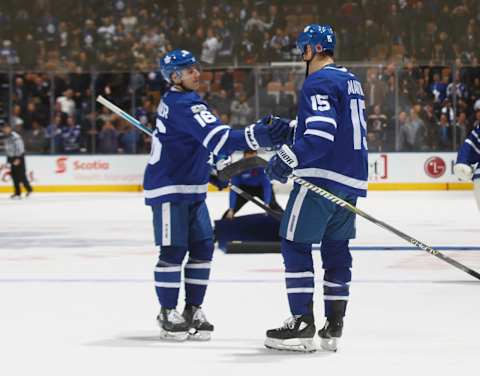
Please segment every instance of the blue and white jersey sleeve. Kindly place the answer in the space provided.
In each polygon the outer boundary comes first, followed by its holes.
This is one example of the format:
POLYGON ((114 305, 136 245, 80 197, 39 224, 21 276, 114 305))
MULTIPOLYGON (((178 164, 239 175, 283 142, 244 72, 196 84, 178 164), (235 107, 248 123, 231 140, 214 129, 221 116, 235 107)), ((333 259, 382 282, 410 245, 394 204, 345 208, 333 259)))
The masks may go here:
POLYGON ((197 140, 208 150, 215 155, 230 155, 233 151, 248 149, 248 146, 244 130, 234 130, 229 126, 224 124, 211 112, 206 104, 199 100, 182 103, 182 114, 184 118, 183 123, 185 127, 185 131, 189 133, 197 140))
POLYGON ((303 134, 297 135, 293 149, 301 165, 320 158, 329 152, 333 145, 337 131, 337 120, 338 102, 337 95, 331 91, 335 90, 329 86, 327 82, 322 83, 317 81, 315 87, 305 85, 300 94, 299 109, 299 116, 305 126, 303 134))
POLYGON ((473 166, 477 164, 477 168, 474 172, 473 180, 480 178, 480 126, 476 126, 467 137, 461 147, 458 153, 457 159, 457 163, 461 163, 473 166))

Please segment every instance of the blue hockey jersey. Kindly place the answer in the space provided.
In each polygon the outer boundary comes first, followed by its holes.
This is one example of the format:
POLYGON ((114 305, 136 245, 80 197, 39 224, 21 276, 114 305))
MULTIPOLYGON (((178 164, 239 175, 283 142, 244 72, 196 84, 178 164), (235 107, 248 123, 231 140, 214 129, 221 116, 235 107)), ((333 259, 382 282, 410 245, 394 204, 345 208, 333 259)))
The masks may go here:
POLYGON ((364 94, 360 83, 356 77, 345 68, 330 64, 311 74, 307 77, 299 94, 297 123, 294 136, 294 143, 292 148, 297 157, 299 163, 293 172, 298 176, 312 183, 326 188, 333 188, 360 196, 366 196, 368 184, 368 161, 366 135, 365 106, 364 94))
POLYGON ((195 91, 184 92, 172 88, 164 94, 158 107, 156 124, 156 128, 153 133, 151 155, 144 176, 144 187, 145 201, 147 205, 157 205, 163 202, 183 201, 192 202, 205 199, 211 167, 209 163, 211 152, 215 155, 230 155, 233 151, 248 149, 249 147, 243 130, 233 130, 227 125, 223 125, 219 119, 211 113, 207 105, 195 91))
POLYGON ((472 130, 465 140, 460 149, 457 156, 457 163, 461 163, 473 166, 476 168, 473 176, 473 180, 480 178, 480 125, 479 125, 472 130))

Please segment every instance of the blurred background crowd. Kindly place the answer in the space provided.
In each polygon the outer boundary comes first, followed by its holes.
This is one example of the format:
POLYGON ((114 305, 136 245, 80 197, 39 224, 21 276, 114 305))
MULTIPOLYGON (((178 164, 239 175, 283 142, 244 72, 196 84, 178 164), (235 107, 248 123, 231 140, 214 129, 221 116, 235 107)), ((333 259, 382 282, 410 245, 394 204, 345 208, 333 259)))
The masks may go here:
POLYGON ((305 25, 313 23, 331 23, 337 34, 336 59, 357 74, 363 83, 368 107, 368 144, 371 151, 438 151, 456 150, 469 130, 480 123, 480 0, 391 0, 317 1, 191 0, 158 1, 140 0, 73 1, 47 0, 1 0, 0 5, 0 122, 9 122, 24 137, 28 153, 146 153, 150 147, 148 138, 95 103, 97 94, 103 95, 133 114, 150 127, 154 127, 156 106, 166 86, 157 71, 158 58, 172 48, 188 49, 198 57, 203 67, 201 93, 223 121, 235 127, 242 127, 269 112, 292 119, 296 113, 296 94, 304 79, 304 66, 290 63, 300 60, 299 52, 295 46, 296 37, 305 25))

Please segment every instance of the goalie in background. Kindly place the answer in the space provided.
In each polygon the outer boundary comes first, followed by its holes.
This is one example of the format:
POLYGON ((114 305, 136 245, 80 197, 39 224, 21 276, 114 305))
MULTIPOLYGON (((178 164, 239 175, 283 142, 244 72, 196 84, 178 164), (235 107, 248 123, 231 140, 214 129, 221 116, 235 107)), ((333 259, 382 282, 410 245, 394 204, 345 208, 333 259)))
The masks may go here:
POLYGON ((456 163, 454 167, 454 173, 460 180, 465 181, 473 180, 474 186, 474 195, 476 199, 477 205, 480 211, 480 125, 478 125, 469 134, 462 145, 458 153, 456 163))
MULTIPOLYGON (((283 212, 283 210, 277 202, 272 188, 272 184, 266 175, 263 167, 257 167, 232 177, 231 182, 234 185, 253 196, 259 197, 267 205, 274 211, 283 212)), ((232 190, 230 190, 229 201, 229 208, 221 218, 232 219, 234 216, 248 201, 232 190)), ((257 151, 253 150, 246 150, 244 153, 244 159, 252 158, 257 155, 257 151)))

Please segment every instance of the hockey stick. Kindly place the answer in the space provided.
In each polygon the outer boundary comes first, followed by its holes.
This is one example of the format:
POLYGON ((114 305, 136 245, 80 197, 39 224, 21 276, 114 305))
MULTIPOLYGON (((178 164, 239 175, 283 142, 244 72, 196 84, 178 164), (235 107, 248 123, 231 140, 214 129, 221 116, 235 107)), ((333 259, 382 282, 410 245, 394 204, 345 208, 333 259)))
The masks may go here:
MULTIPOLYGON (((254 157, 245 160, 241 163, 237 162, 225 168, 229 170, 223 172, 221 179, 224 180, 229 180, 231 176, 256 167, 264 166, 268 163, 263 159, 259 157, 254 157)), ((96 98, 98 102, 142 131, 150 136, 153 136, 153 131, 142 124, 136 119, 108 100, 100 95, 96 98)), ((234 185, 230 185, 231 189, 248 201, 251 201, 265 210, 270 215, 279 220, 281 219, 281 213, 274 211, 266 205, 238 187, 234 185)))
MULTIPOLYGON (((388 224, 377 219, 351 204, 324 189, 313 184, 293 174, 288 177, 298 184, 316 193, 338 205, 391 232, 422 250, 427 252, 474 277, 480 280, 480 273, 445 255, 422 242, 408 235, 388 224)), ((264 167, 269 163, 264 160, 264 167)))
POLYGON ((246 200, 252 202, 267 212, 267 214, 271 216, 279 221, 281 220, 283 212, 279 212, 272 209, 263 202, 260 200, 251 195, 240 188, 234 185, 230 185, 230 187, 233 191, 246 200))

